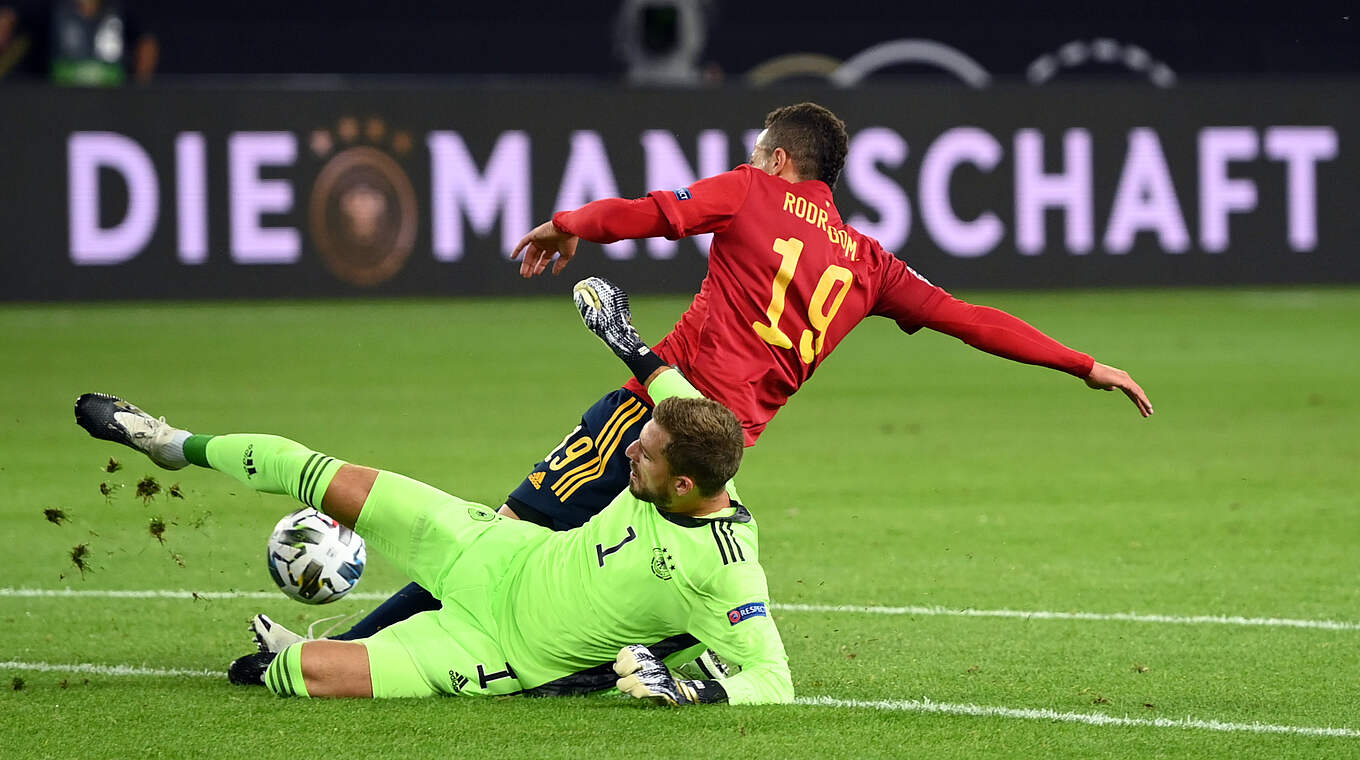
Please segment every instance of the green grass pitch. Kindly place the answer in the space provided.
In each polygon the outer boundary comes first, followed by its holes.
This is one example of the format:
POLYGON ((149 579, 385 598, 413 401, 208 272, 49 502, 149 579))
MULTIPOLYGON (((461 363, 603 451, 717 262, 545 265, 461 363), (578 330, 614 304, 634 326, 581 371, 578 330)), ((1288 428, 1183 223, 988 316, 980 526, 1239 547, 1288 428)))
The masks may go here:
MULTIPOLYGON (((579 326, 564 278, 559 299, 214 304, 12 305, 1 307, 0 533, 7 556, 0 589, 0 755, 7 758, 590 757, 1360 757, 1360 289, 1321 288, 960 294, 1017 313, 1067 343, 1132 372, 1150 394, 1158 415, 1143 421, 1123 396, 1094 392, 1064 374, 1005 362, 928 331, 908 338, 883 319, 861 326, 748 452, 738 485, 762 527, 762 553, 801 703, 782 707, 657 709, 611 694, 575 699, 436 700, 382 703, 282 701, 262 690, 231 687, 220 674, 231 659, 250 650, 246 619, 261 610, 292 626, 372 607, 367 596, 310 609, 276 593, 263 565, 263 539, 291 501, 246 491, 215 472, 161 472, 133 452, 90 439, 72 423, 71 403, 82 390, 114 392, 197 432, 277 432, 347 460, 400 471, 493 507, 574 424, 582 409, 625 377, 613 357, 579 326), (147 475, 164 489, 146 502, 134 493, 147 475), (83 575, 70 556, 80 544, 89 550, 83 575), (164 521, 163 544, 148 529, 153 517, 164 521)), ((634 309, 644 337, 658 338, 687 304, 680 298, 642 298, 634 309)), ((381 557, 371 557, 359 594, 392 591, 405 582, 381 557)))

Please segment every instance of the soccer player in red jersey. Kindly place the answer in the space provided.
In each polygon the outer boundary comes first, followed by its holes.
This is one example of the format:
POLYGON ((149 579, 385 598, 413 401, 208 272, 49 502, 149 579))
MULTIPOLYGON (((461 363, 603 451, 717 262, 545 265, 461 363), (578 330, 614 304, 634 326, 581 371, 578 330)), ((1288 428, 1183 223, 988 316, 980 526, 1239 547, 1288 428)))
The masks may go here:
MULTIPOLYGON (((805 102, 771 111, 748 164, 679 189, 655 191, 640 199, 604 199, 556 215, 521 239, 511 258, 522 257, 521 276, 561 272, 574 255, 580 238, 599 243, 654 236, 672 238, 713 232, 708 274, 689 309, 654 349, 661 359, 678 368, 701 392, 731 408, 743 422, 747 445, 753 445, 768 422, 855 326, 868 316, 890 317, 908 334, 925 327, 957 337, 972 346, 1008 359, 1058 369, 1082 379, 1092 388, 1124 391, 1145 418, 1154 412, 1146 394, 1128 374, 1062 344, 1007 312, 958 300, 842 220, 831 195, 847 154, 848 138, 843 122, 823 106, 805 102)), ((507 508, 523 518, 567 528, 577 519, 572 499, 596 485, 617 490, 626 483, 626 467, 617 483, 609 483, 606 455, 617 459, 645 418, 602 413, 650 403, 634 380, 610 395, 583 422, 507 500, 507 508)))
MULTIPOLYGON (((843 221, 831 197, 849 147, 844 122, 819 104, 803 103, 780 108, 768 114, 749 163, 681 189, 655 191, 640 199, 604 199, 558 214, 523 237, 512 254, 525 278, 563 270, 575 254, 580 238, 598 243, 657 236, 673 239, 713 232, 708 274, 690 307, 654 350, 661 360, 678 368, 699 391, 731 409, 743 423, 746 445, 753 445, 767 424, 852 329, 869 315, 891 318, 908 334, 926 327, 958 338, 973 347, 1011 360, 1053 368, 1083 379, 1090 388, 1123 391, 1145 418, 1154 412, 1146 395, 1129 374, 1069 348, 1007 312, 958 300, 914 271, 906 263, 843 221)), ((540 462, 506 501, 500 512, 563 531, 583 524, 628 485, 629 462, 625 452, 649 417, 652 404, 639 382, 632 379, 585 411, 580 425, 540 462)), ((413 584, 342 637, 370 635, 372 629, 438 604, 413 584)))

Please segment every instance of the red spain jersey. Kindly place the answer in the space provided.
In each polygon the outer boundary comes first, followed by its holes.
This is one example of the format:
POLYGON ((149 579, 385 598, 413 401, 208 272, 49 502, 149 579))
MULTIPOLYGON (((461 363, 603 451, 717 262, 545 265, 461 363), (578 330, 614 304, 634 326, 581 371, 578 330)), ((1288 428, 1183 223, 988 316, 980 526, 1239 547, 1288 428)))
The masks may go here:
POLYGON ((951 298, 873 240, 843 223, 827 184, 814 180, 792 183, 745 164, 729 172, 697 181, 688 188, 650 193, 672 228, 671 239, 713 232, 707 276, 688 311, 655 349, 663 359, 679 368, 697 389, 731 409, 743 422, 747 446, 753 445, 769 421, 857 324, 870 315, 890 317, 906 332, 916 332, 938 302, 951 298))

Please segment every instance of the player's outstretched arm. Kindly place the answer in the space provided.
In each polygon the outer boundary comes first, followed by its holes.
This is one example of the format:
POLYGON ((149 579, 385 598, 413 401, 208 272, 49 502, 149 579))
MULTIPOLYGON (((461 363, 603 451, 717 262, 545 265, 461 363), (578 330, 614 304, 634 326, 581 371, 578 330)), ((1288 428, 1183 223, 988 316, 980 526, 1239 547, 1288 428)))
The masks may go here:
POLYGON ((1018 317, 998 309, 965 302, 946 295, 935 302, 921 321, 922 326, 953 336, 978 349, 1015 361, 1053 368, 1081 378, 1092 388, 1107 390, 1120 389, 1131 399, 1143 417, 1151 416, 1153 409, 1145 393, 1126 372, 1097 362, 1089 355, 1069 348, 1018 317))
POLYGON ((555 254, 557 259, 553 266, 553 275, 559 274, 574 255, 580 239, 606 244, 621 240, 663 236, 675 236, 675 231, 655 201, 649 197, 634 200, 611 198, 594 201, 574 210, 560 212, 525 236, 512 252, 511 259, 519 258, 521 251, 526 251, 520 272, 522 277, 528 278, 543 273, 555 254))
POLYGON ((1134 381, 1128 373, 1120 369, 1107 365, 1095 362, 1090 373, 1085 379, 1086 384, 1091 388, 1106 391, 1121 390, 1135 405, 1143 417, 1150 417, 1154 411, 1149 399, 1138 383, 1134 381))

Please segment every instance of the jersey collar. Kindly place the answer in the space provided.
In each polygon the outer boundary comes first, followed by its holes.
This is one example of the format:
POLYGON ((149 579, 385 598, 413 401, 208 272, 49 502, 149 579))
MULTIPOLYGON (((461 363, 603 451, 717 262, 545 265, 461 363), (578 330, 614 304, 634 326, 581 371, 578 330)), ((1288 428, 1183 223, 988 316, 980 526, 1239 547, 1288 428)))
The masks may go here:
POLYGON ((694 517, 686 515, 675 515, 654 507, 663 518, 679 526, 688 528, 703 527, 716 522, 741 523, 748 523, 752 521, 752 516, 745 506, 733 500, 735 510, 733 514, 721 517, 711 518, 694 517))
POLYGON ((828 222, 838 226, 843 226, 843 221, 834 202, 833 192, 827 184, 820 180, 804 180, 795 184, 799 192, 828 213, 828 222))

